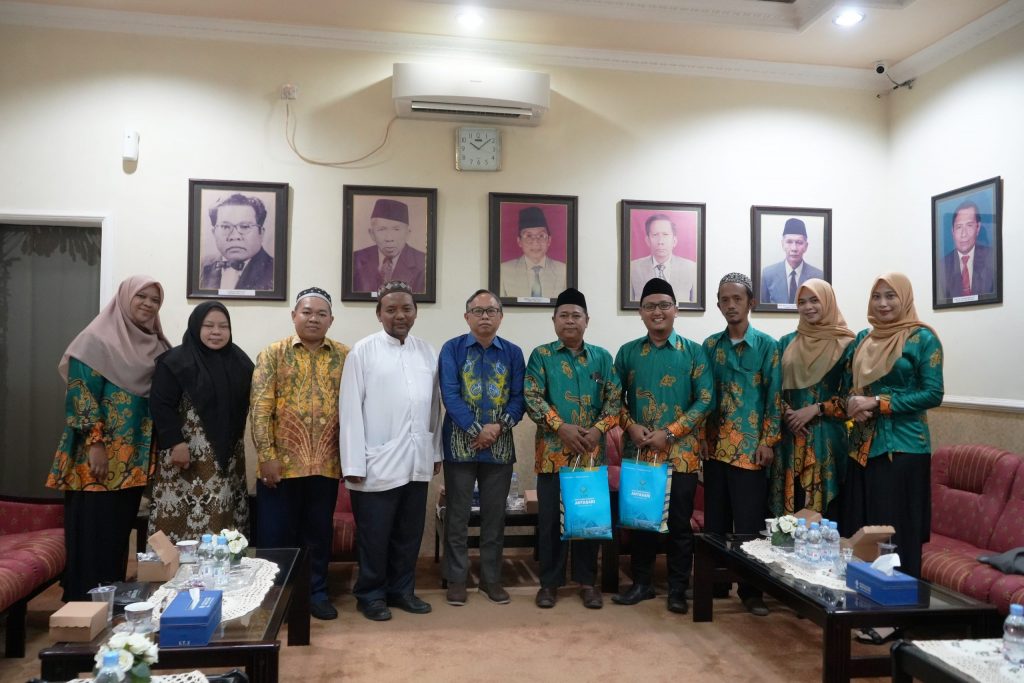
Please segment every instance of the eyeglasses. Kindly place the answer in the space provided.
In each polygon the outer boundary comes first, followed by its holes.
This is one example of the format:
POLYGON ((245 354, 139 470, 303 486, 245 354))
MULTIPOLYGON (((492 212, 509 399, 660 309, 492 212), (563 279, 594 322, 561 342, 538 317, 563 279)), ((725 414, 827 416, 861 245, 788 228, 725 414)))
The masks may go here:
POLYGON ((468 310, 469 313, 476 317, 484 317, 482 316, 494 317, 501 313, 501 309, 494 307, 489 307, 485 308, 479 307, 475 307, 468 310))
POLYGON ((677 305, 673 302, 664 301, 656 303, 645 303, 640 306, 645 312, 652 312, 656 310, 666 311, 675 307, 677 305))
POLYGON ((526 234, 521 234, 519 239, 525 242, 532 243, 541 243, 546 241, 549 239, 549 235, 546 233, 541 233, 536 235, 526 234))
POLYGON ((254 229, 260 226, 256 223, 249 222, 236 224, 223 222, 225 223, 218 223, 215 227, 216 230, 225 236, 230 235, 233 230, 237 230, 240 235, 247 235, 254 229))

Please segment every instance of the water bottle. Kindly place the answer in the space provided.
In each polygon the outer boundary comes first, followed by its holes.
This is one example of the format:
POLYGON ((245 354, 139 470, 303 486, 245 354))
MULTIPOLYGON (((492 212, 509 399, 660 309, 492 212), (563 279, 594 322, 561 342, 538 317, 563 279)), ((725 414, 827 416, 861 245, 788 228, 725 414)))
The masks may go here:
POLYGON ((838 525, 836 521, 829 521, 830 532, 829 557, 828 563, 833 564, 840 558, 841 551, 841 536, 838 530, 838 525))
POLYGON ((794 553, 798 562, 803 562, 806 558, 806 537, 807 531, 805 518, 798 518, 796 527, 793 532, 794 546, 794 553))
POLYGON ((815 568, 821 561, 821 549, 822 541, 820 528, 818 522, 812 522, 806 537, 806 555, 807 563, 815 568))
POLYGON ((519 502, 519 486, 517 473, 513 472, 512 474, 509 492, 507 498, 506 509, 510 511, 514 511, 518 509, 519 502))
POLYGON ((819 524, 819 528, 821 535, 821 553, 820 564, 831 564, 831 532, 830 521, 823 517, 819 524))
POLYGON ((212 576, 213 544, 212 540, 213 536, 208 533, 202 535, 200 544, 197 549, 198 574, 203 577, 208 577, 212 576))
POLYGON ((229 563, 230 553, 227 540, 224 536, 216 536, 216 544, 214 550, 214 570, 215 584, 219 586, 223 586, 227 584, 229 571, 229 563))
POLYGON ((475 481, 473 490, 471 506, 476 509, 479 509, 480 505, 480 498, 479 487, 478 482, 475 481))
POLYGON ((121 677, 121 672, 118 665, 119 659, 119 655, 117 651, 106 651, 103 656, 102 665, 95 679, 95 683, 120 683, 121 677))
POLYGON ((1002 646, 1004 657, 1011 662, 1019 665, 1024 664, 1024 604, 1011 604, 1009 615, 1005 620, 1003 629, 1004 633, 1002 646))

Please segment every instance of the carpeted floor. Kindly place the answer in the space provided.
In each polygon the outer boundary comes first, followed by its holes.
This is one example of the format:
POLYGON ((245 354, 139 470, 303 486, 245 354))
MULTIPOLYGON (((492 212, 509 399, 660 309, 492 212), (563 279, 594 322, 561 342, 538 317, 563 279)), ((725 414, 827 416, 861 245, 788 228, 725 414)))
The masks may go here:
MULTIPOLYGON (((281 647, 280 681, 515 681, 646 681, 771 682, 818 681, 821 677, 821 630, 769 599, 773 612, 767 619, 748 615, 735 597, 715 602, 715 621, 709 624, 694 624, 690 615, 675 615, 665 610, 664 583, 659 586, 659 598, 630 607, 612 605, 607 594, 603 610, 584 610, 573 588, 562 588, 556 608, 542 611, 533 605, 537 567, 528 551, 507 551, 503 577, 513 599, 510 605, 496 605, 474 590, 466 607, 446 605, 437 566, 428 556, 420 561, 417 593, 435 607, 432 614, 415 616, 397 610, 389 623, 370 622, 357 613, 350 589, 355 571, 353 565, 333 565, 331 575, 332 597, 341 614, 336 622, 313 621, 311 647, 281 647)), ((49 644, 46 629, 49 614, 60 606, 58 588, 53 587, 30 603, 28 655, 22 660, 0 660, 0 682, 23 682, 39 674, 37 651, 49 644)), ((882 648, 854 645, 855 652, 868 653, 882 648)), ((659 570, 664 574, 663 558, 659 558, 659 570)))

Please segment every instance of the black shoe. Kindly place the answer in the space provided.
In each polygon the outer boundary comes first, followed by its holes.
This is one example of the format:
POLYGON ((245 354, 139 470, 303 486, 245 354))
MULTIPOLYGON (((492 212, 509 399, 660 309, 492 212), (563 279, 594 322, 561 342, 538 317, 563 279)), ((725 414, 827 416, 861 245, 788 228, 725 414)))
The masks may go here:
POLYGON ((686 596, 685 591, 671 591, 667 600, 667 609, 672 612, 680 614, 687 614, 689 608, 686 596))
POLYGON ((367 619, 375 621, 386 621, 392 619, 392 613, 388 608, 384 600, 377 599, 367 602, 357 601, 357 610, 361 612, 367 619))
POLYGON ((656 593, 651 585, 635 583, 624 593, 613 595, 611 599, 614 603, 624 605, 634 605, 644 600, 654 599, 656 593))
POLYGON ((762 598, 758 597, 749 597, 742 600, 743 606, 753 615, 761 617, 767 616, 770 614, 770 610, 765 604, 762 598))
POLYGON ((430 613, 432 609, 431 605, 413 594, 402 596, 388 596, 386 603, 388 607, 396 607, 411 614, 423 614, 430 613))
POLYGON ((880 627, 878 630, 871 628, 865 628, 855 635, 855 639, 859 642, 875 645, 882 645, 903 636, 901 629, 895 628, 884 628, 880 627))
POLYGON ((325 600, 321 601, 311 602, 310 607, 310 615, 315 618, 321 620, 335 620, 338 616, 338 610, 329 602, 325 600))
POLYGON ((541 587, 538 591, 535 598, 535 603, 537 607, 546 609, 549 608, 553 608, 557 600, 555 589, 547 587, 541 587))

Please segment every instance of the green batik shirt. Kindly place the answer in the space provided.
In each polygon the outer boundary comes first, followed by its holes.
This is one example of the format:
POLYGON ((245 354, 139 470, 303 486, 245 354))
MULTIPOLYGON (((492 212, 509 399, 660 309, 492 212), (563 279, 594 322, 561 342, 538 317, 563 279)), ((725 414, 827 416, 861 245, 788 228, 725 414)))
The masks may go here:
MULTIPOLYGON (((823 412, 805 425, 806 434, 794 434, 786 428, 782 439, 775 449, 775 457, 771 465, 769 508, 774 516, 795 513, 795 491, 799 486, 805 493, 804 507, 822 513, 836 496, 844 479, 849 450, 846 420, 845 398, 849 390, 850 368, 854 346, 851 341, 831 369, 817 382, 807 387, 782 390, 783 408, 798 410, 807 406, 820 404, 823 412)), ((796 338, 796 332, 783 336, 779 342, 780 357, 784 357, 786 349, 796 338)))
MULTIPOLYGON (((674 472, 697 473, 699 469, 699 431, 712 407, 714 396, 713 380, 706 355, 700 345, 673 332, 662 347, 658 347, 646 336, 624 344, 617 353, 615 363, 623 388, 623 404, 621 424, 624 429, 637 422, 650 430, 666 429, 674 436, 667 453, 639 453, 642 459, 654 455, 664 462, 666 454, 674 472)), ((638 448, 627 435, 623 443, 623 460, 637 458, 638 448)))
POLYGON ((713 370, 718 403, 706 422, 709 457, 743 469, 759 470, 763 468, 754 462, 755 450, 762 445, 773 447, 781 440, 781 391, 782 377, 781 356, 778 343, 774 338, 748 325, 747 331, 737 345, 732 344, 727 330, 710 336, 703 342, 713 370))
POLYGON ((574 465, 575 459, 566 450, 556 431, 566 422, 588 429, 596 428, 602 433, 596 452, 580 459, 580 466, 598 466, 604 464, 604 433, 618 424, 621 407, 621 384, 609 352, 598 346, 584 343, 580 353, 575 354, 559 340, 538 347, 531 353, 525 374, 524 395, 528 414, 537 425, 535 441, 535 473, 557 473, 560 468, 574 465))
MULTIPOLYGON (((889 373, 864 388, 854 388, 854 394, 881 397, 877 415, 862 426, 856 426, 851 437, 852 458, 864 461, 864 449, 869 458, 892 452, 913 453, 931 453, 931 443, 926 410, 940 406, 944 393, 942 345, 936 335, 929 328, 921 327, 913 331, 905 342, 901 357, 897 359, 889 373)), ((870 331, 865 329, 856 337, 855 344, 859 345, 870 331)))

